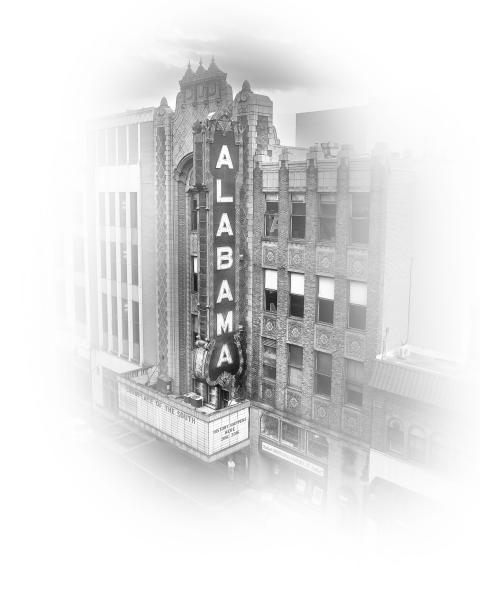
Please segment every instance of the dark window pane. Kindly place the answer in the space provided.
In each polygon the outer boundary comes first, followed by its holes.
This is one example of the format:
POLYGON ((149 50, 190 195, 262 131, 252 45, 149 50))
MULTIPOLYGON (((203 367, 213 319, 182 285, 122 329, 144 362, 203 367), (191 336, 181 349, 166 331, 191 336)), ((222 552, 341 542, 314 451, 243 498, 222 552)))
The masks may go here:
POLYGON ((352 198, 352 218, 364 218, 368 219, 369 215, 369 199, 368 195, 354 195, 352 198))
POLYGON ((303 347, 290 344, 288 348, 289 348, 289 364, 293 366, 297 367, 301 369, 303 368, 303 347))
POLYGON ((291 220, 291 237, 297 239, 305 239, 305 216, 296 216, 292 215, 291 220))
POLYGON ((297 448, 301 447, 300 446, 300 432, 299 428, 286 422, 282 422, 281 431, 281 441, 287 445, 297 448))
POLYGON ((292 215, 301 216, 305 216, 306 214, 306 206, 304 202, 300 203, 294 202, 296 203, 292 203, 291 213, 292 215))
POLYGON ((330 241, 335 240, 336 230, 336 224, 335 220, 327 219, 322 219, 320 223, 320 227, 319 240, 330 241))
POLYGON ((137 301, 133 301, 132 304, 132 310, 133 332, 133 341, 135 344, 139 344, 139 304, 137 301))
POLYGON ((320 216, 324 218, 331 218, 335 219, 336 217, 336 204, 332 203, 321 203, 320 208, 320 216))
POLYGON ((352 219, 351 230, 351 241, 354 243, 362 243, 367 244, 369 240, 369 221, 366 219, 352 219))
POLYGON ((265 216, 265 236, 274 237, 278 237, 278 215, 274 214, 267 213, 265 216))
POLYGON ((294 294, 290 294, 290 316, 293 316, 303 318, 304 314, 304 296, 294 294))
POLYGON ((111 299, 112 321, 112 332, 113 336, 117 336, 118 334, 118 327, 117 306, 117 297, 112 295, 111 299))
POLYGON ((316 373, 315 378, 315 387, 314 394, 320 394, 330 396, 331 394, 331 376, 316 373))
POLYGON ((307 453, 315 458, 322 459, 326 459, 328 456, 328 444, 327 440, 323 436, 308 432, 308 438, 307 453))
POLYGON ((195 196, 191 194, 190 198, 191 208, 191 229, 192 231, 196 231, 198 226, 197 211, 197 200, 195 196))
POLYGON ((361 407, 363 403, 363 395, 362 388, 358 386, 355 386, 351 384, 347 383, 346 392, 346 403, 361 407))
POLYGON ((139 280, 138 261, 138 245, 134 244, 132 244, 132 284, 134 285, 138 285, 139 280))
POLYGON ((349 320, 348 327, 361 330, 365 330, 366 324, 366 307, 363 306, 351 305, 349 307, 349 320))
POLYGON ((317 308, 317 320, 321 322, 328 323, 333 323, 334 308, 334 301, 326 299, 319 298, 317 308))
POLYGON ((332 355, 321 352, 316 352, 315 357, 315 369, 317 373, 322 373, 331 376, 332 366, 332 355))
POLYGON ((136 228, 137 226, 137 193, 135 192, 131 192, 130 195, 130 227, 132 228, 136 228))
POLYGON ((263 368, 263 376, 270 379, 275 380, 276 378, 276 367, 269 365, 264 363, 263 368))
POLYGON ((261 421, 261 433, 266 436, 274 438, 278 440, 279 432, 279 421, 277 418, 267 415, 263 415, 261 421))
POLYGON ((277 292, 278 291, 274 290, 265 289, 265 309, 266 311, 275 312, 277 311, 277 292))

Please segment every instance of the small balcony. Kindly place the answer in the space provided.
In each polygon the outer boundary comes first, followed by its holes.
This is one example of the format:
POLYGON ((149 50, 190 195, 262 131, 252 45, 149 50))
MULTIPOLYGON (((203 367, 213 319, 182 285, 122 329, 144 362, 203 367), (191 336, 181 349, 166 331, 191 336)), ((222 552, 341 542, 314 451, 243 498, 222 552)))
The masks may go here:
POLYGON ((249 409, 251 403, 247 400, 235 403, 218 411, 207 405, 191 406, 192 399, 185 396, 178 396, 170 392, 169 382, 156 377, 152 367, 138 369, 118 376, 119 400, 119 410, 121 415, 152 434, 207 462, 212 462, 237 451, 249 445, 249 409))

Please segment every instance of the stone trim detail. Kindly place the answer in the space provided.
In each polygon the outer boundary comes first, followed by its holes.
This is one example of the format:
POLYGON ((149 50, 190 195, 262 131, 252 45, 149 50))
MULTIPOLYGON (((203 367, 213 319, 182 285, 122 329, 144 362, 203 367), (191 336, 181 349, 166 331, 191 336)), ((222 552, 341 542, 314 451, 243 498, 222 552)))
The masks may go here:
POLYGON ((264 315, 262 322, 262 335, 275 339, 277 334, 277 327, 276 316, 268 316, 264 315))
POLYGON ((262 245, 262 266, 264 267, 276 269, 277 267, 277 244, 273 243, 263 242, 262 245))
POLYGON ((347 331, 345 333, 345 357, 348 358, 361 361, 365 361, 366 353, 366 338, 364 333, 347 331))
POLYGON ((327 401, 314 398, 312 400, 312 418, 316 421, 329 428, 329 405, 327 401))
POLYGON ((344 407, 342 411, 342 432, 357 438, 363 438, 363 416, 361 412, 351 409, 344 407))
POLYGON ((324 275, 335 276, 335 248, 328 246, 316 246, 316 274, 320 275, 324 275))
POLYGON ((301 321, 291 320, 287 320, 287 342, 299 345, 303 345, 303 324, 301 321))
POLYGON ((292 270, 300 271, 305 272, 305 248, 303 245, 299 245, 288 243, 288 269, 292 270))
POLYGON ((302 409, 302 396, 301 392, 297 391, 287 388, 285 391, 285 409, 292 411, 296 413, 301 413, 302 409))
POLYGON ((336 349, 333 327, 329 327, 324 325, 315 325, 314 349, 325 352, 333 353, 336 349))
POLYGON ((368 252, 366 249, 352 248, 347 248, 347 278, 355 280, 367 281, 368 275, 368 252))

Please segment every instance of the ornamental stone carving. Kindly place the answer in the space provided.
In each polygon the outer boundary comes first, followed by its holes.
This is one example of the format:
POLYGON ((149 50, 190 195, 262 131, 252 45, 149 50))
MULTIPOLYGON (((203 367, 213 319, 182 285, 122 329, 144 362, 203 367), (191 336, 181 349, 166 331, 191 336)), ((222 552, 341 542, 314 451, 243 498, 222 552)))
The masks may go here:
POLYGON ((262 396, 262 401, 267 404, 274 406, 275 402, 275 386, 268 384, 264 383, 263 385, 262 396))
POLYGON ((277 245, 274 243, 262 243, 262 262, 263 266, 267 267, 271 267, 275 269, 277 268, 277 245))
POLYGON ((349 279, 364 280, 366 281, 368 276, 368 251, 366 250, 354 248, 347 248, 347 276, 349 279))
POLYGON ((328 427, 329 424, 328 419, 328 413, 329 411, 327 402, 323 402, 314 398, 313 401, 313 419, 324 425, 328 427))
POLYGON ((315 349, 322 351, 333 352, 335 348, 334 339, 333 329, 323 325, 315 325, 315 334, 314 343, 315 349))
POLYGON ((285 408, 296 412, 300 412, 302 407, 302 397, 301 393, 290 389, 286 389, 285 400, 285 408))
POLYGON ((317 246, 316 251, 316 274, 335 275, 335 251, 334 247, 326 246, 317 246))
POLYGON ((287 323, 287 337, 288 341, 294 343, 301 344, 303 339, 303 323, 298 321, 290 320, 287 323))
POLYGON ((355 360, 364 361, 366 353, 366 345, 365 334, 355 332, 345 331, 345 357, 350 358, 355 360))
POLYGON ((295 270, 304 271, 304 246, 299 245, 288 244, 288 267, 295 270))
POLYGON ((347 434, 356 437, 361 438, 363 434, 363 422, 361 413, 352 409, 343 408, 342 415, 342 431, 347 434))
POLYGON ((276 317, 264 316, 263 320, 262 335, 276 339, 277 328, 276 323, 276 317))

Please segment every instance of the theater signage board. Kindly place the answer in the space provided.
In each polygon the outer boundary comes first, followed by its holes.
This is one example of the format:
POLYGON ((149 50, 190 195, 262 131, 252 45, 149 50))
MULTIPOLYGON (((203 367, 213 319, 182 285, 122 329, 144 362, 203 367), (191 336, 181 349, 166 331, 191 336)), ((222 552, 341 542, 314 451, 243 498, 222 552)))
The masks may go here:
POLYGON ((119 383, 119 408, 122 415, 133 418, 138 424, 146 425, 153 434, 159 435, 163 434, 176 440, 206 458, 228 449, 248 440, 249 420, 249 405, 243 403, 224 411, 209 414, 205 414, 176 401, 174 397, 164 396, 154 392, 144 392, 125 384, 119 383))
POLYGON ((223 128, 217 127, 210 148, 210 170, 213 180, 213 232, 213 314, 215 334, 209 346, 208 359, 208 373, 207 380, 212 386, 226 377, 235 376, 241 369, 243 363, 241 345, 238 333, 238 322, 236 290, 236 267, 237 263, 236 248, 236 222, 237 202, 235 180, 238 169, 239 152, 230 123, 223 128))

